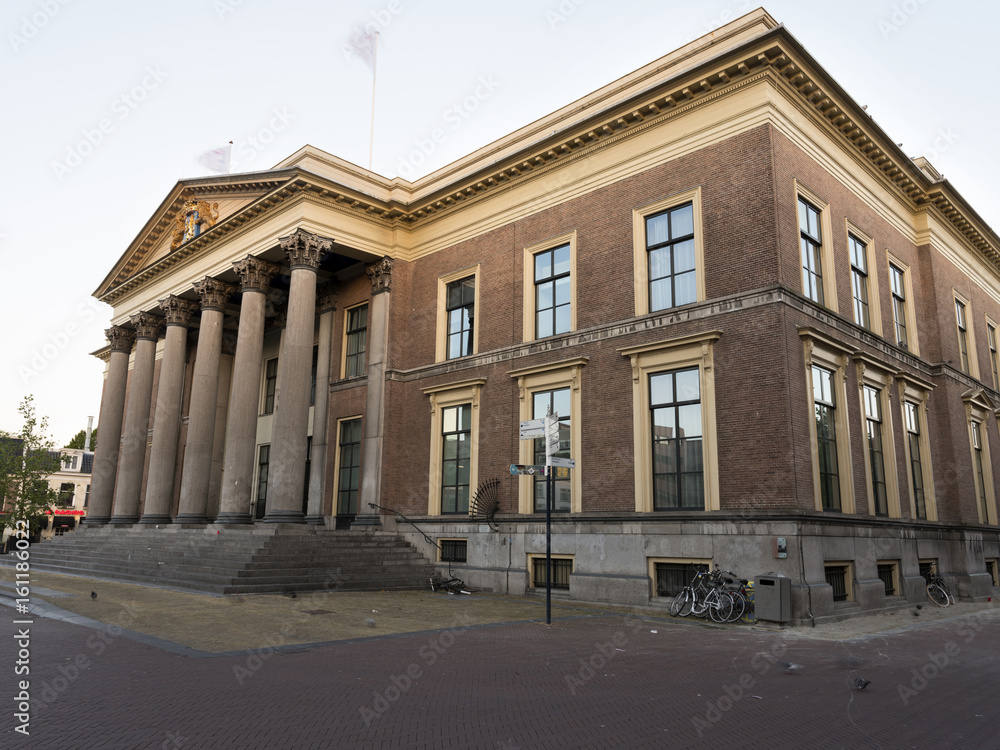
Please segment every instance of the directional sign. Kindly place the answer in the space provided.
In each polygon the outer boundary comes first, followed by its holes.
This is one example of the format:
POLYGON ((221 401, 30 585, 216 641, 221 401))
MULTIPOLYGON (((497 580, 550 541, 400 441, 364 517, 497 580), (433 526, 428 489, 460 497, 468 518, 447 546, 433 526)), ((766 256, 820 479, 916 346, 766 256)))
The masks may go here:
POLYGON ((541 465, 526 465, 510 464, 510 471, 511 475, 534 475, 536 474, 543 475, 546 467, 541 465))
POLYGON ((545 437, 545 426, 544 419, 537 419, 533 420, 525 420, 520 423, 520 439, 525 440, 545 437))
POLYGON ((553 456, 550 460, 550 462, 553 467, 557 467, 570 469, 575 468, 575 460, 570 458, 562 458, 553 456))

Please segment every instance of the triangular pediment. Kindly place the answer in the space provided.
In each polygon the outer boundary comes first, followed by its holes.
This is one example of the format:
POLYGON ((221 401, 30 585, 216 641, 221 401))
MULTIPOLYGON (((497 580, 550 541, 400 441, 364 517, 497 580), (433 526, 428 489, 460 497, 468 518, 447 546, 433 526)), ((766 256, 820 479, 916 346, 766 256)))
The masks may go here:
POLYGON ((100 298, 114 288, 179 250, 188 242, 211 231, 215 226, 279 189, 294 176, 290 171, 273 171, 240 175, 228 175, 212 178, 179 181, 160 205, 93 295, 100 298))

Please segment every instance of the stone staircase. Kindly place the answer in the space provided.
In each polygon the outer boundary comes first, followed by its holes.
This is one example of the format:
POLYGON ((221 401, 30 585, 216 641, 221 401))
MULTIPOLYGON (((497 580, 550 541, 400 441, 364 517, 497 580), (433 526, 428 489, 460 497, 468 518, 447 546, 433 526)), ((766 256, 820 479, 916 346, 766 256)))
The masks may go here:
MULTIPOLYGON (((247 527, 201 528, 131 526, 122 528, 85 526, 78 530, 31 546, 30 564, 32 570, 221 595, 231 594, 424 589, 435 566, 409 543, 388 532, 347 532, 309 526, 261 524, 247 527)), ((12 566, 17 560, 10 555, 0 557, 0 565, 12 566)))

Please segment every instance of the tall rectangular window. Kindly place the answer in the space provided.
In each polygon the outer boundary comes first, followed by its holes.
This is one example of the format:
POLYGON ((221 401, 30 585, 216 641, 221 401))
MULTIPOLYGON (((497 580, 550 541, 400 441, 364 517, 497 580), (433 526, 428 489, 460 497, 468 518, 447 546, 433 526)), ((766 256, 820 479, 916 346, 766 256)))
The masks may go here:
POLYGON ((960 353, 961 369, 965 374, 970 374, 970 363, 968 349, 968 337, 967 332, 966 309, 965 304, 956 299, 956 320, 957 324, 960 353))
POLYGON ((825 304, 824 296, 822 260, 822 236, 820 222, 820 213, 818 209, 800 197, 798 205, 803 286, 803 293, 810 299, 820 304, 825 304))
POLYGON ((871 484, 876 516, 887 516, 889 512, 886 486, 885 465, 883 450, 883 437, 882 414, 880 399, 880 392, 876 389, 866 385, 863 388, 871 484))
POLYGON ((906 298, 904 282, 904 272, 895 265, 890 264, 889 268, 892 299, 892 307, 896 341, 897 345, 904 349, 908 349, 908 341, 906 325, 906 298))
POLYGON ((836 407, 833 372, 813 364, 812 371, 813 391, 817 441, 820 489, 823 510, 840 511, 841 505, 839 471, 837 452, 836 407))
MULTIPOLYGON (((562 458, 571 458, 572 417, 571 412, 571 388, 554 389, 532 393, 532 419, 542 419, 550 412, 558 415, 560 438, 559 451, 553 455, 562 458)), ((552 498, 552 512, 570 512, 572 505, 571 500, 572 494, 570 477, 568 469, 553 467, 552 498)), ((535 512, 546 512, 546 478, 536 476, 533 483, 534 491, 533 507, 535 512)), ((534 443, 533 463, 538 466, 546 463, 546 442, 544 438, 535 438, 534 443)))
POLYGON ((275 406, 276 387, 278 368, 278 358, 273 358, 266 361, 265 368, 264 399, 262 412, 264 415, 273 414, 275 406))
POLYGON ((472 408, 471 404, 445 407, 442 411, 442 434, 441 507, 442 514, 468 514, 469 506, 471 462, 471 434, 472 408))
POLYGON ((646 218, 646 246, 648 258, 649 308, 651 312, 694 302, 697 298, 696 271, 696 253, 694 231, 694 211, 692 202, 682 205, 646 218))
POLYGON ((317 380, 318 362, 318 345, 314 345, 313 349, 311 369, 311 380, 310 401, 310 405, 315 405, 315 400, 317 380))
POLYGON ((89 499, 91 486, 89 483, 86 487, 86 491, 84 503, 83 507, 86 509, 89 505, 89 499))
POLYGON ((358 511, 358 498, 360 474, 361 440, 362 436, 361 427, 362 419, 354 419, 341 422, 338 446, 338 452, 337 515, 356 515, 358 511))
POLYGON ((855 323, 867 329, 871 329, 869 305, 869 288, 867 250, 867 245, 853 235, 848 235, 851 264, 852 284, 854 315, 855 323))
POLYGON ((473 336, 475 296, 475 277, 472 276, 449 283, 446 292, 446 327, 447 335, 446 358, 451 359, 473 354, 473 336))
POLYGON ((266 511, 266 502, 268 483, 270 445, 263 445, 259 447, 258 462, 258 474, 257 489, 254 514, 256 519, 263 519, 266 511))
POLYGON ((75 493, 75 483, 61 483, 58 495, 57 502, 60 507, 71 507, 73 504, 75 493))
POLYGON ((345 373, 346 378, 358 377, 366 374, 366 349, 368 304, 355 307, 347 310, 345 373))
POLYGON ((569 243, 555 248, 537 253, 533 256, 535 297, 535 338, 543 338, 571 331, 571 251, 569 243))
POLYGON ((994 388, 1000 390, 1000 373, 998 373, 997 345, 996 342, 996 330, 994 325, 987 323, 987 331, 989 351, 993 385, 994 388))
POLYGON ((972 420, 971 425, 974 465, 974 479, 976 488, 977 500, 981 513, 982 522, 986 523, 989 517, 988 513, 983 451, 983 443, 980 423, 972 420))
POLYGON ((916 517, 920 519, 926 519, 927 517, 923 478, 922 458, 920 445, 921 441, 921 436, 918 407, 915 403, 906 400, 904 407, 910 462, 910 475, 913 491, 916 517))
POLYGON ((655 374, 649 377, 652 440, 653 510, 703 510, 705 505, 704 496, 703 433, 699 367, 655 374))

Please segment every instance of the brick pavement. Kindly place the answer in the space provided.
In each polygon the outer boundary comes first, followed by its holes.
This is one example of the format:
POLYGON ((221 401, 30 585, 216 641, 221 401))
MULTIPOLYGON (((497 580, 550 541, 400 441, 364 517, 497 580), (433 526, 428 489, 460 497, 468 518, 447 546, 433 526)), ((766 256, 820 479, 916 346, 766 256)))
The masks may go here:
POLYGON ((794 634, 738 629, 709 629, 657 619, 615 615, 573 616, 548 625, 530 622, 466 626, 457 615, 446 629, 407 635, 382 636, 285 652, 263 651, 200 657, 174 653, 118 635, 113 626, 96 630, 39 618, 31 626, 31 735, 27 739, 13 731, 15 641, 14 610, 0 608, 0 691, 2 747, 19 749, 252 748, 647 748, 697 747, 816 748, 999 748, 1000 730, 996 710, 1000 670, 1000 614, 994 609, 889 634, 825 642, 794 634), (801 673, 787 674, 775 665, 788 660, 806 665, 801 673), (852 689, 852 681, 861 674, 873 681, 865 693, 852 689))

